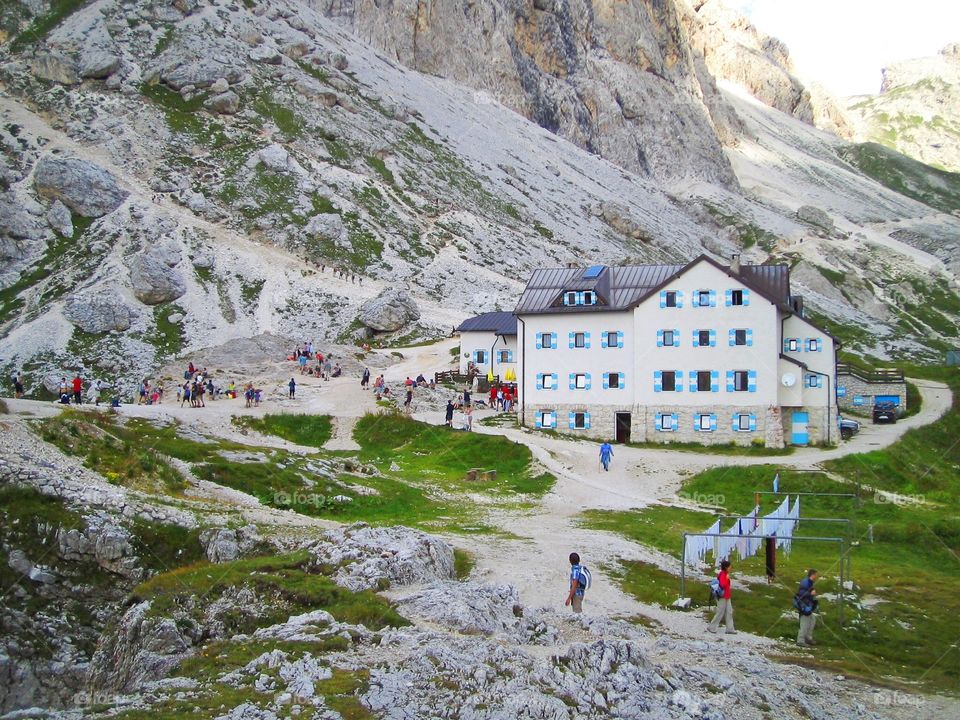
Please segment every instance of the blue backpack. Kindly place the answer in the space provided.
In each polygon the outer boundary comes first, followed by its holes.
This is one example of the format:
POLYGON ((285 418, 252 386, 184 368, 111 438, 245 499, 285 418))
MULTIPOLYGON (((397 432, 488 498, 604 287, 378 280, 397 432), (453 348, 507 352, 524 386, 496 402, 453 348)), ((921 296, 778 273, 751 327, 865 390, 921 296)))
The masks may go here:
POLYGON ((719 582, 718 578, 713 578, 709 583, 710 590, 712 598, 717 599, 722 599, 724 595, 724 591, 719 582))
POLYGON ((592 575, 590 570, 585 565, 581 565, 578 575, 578 580, 580 587, 584 590, 590 589, 592 582, 592 575))

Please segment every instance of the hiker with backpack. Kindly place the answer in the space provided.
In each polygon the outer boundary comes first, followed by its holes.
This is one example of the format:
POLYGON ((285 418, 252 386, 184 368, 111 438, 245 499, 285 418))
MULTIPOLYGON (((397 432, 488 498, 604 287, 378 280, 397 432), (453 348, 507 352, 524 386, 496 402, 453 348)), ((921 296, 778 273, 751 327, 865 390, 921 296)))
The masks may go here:
POLYGON ((813 639, 813 631, 816 621, 814 613, 817 609, 818 605, 817 593, 813 586, 818 577, 818 572, 812 568, 807 571, 807 576, 801 581, 794 597, 793 604, 799 615, 799 629, 796 643, 799 645, 814 646, 817 645, 813 639))
POLYGON ((721 620, 725 622, 725 634, 736 634, 734 626, 729 571, 731 564, 729 560, 725 559, 720 562, 720 571, 715 579, 711 583, 711 592, 717 603, 717 608, 714 616, 707 629, 711 633, 717 634, 721 620))
POLYGON ((592 577, 589 570, 586 566, 581 564, 579 553, 574 552, 569 555, 569 560, 571 567, 570 576, 570 586, 568 595, 564 606, 571 606, 574 613, 582 613, 582 607, 585 591, 590 588, 592 581, 592 577))
POLYGON ((613 449, 609 442, 604 441, 600 448, 599 457, 604 470, 609 472, 609 466, 614 453, 613 454, 613 449))

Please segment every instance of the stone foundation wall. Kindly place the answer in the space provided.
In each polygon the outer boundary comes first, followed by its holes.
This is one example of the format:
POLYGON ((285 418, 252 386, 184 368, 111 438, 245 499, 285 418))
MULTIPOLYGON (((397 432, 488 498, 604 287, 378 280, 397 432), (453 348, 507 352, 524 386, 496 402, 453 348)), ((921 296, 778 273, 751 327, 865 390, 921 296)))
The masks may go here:
POLYGON ((840 408, 854 408, 867 411, 872 410, 874 396, 881 395, 899 395, 901 399, 899 409, 900 415, 907 410, 906 382, 872 383, 866 382, 854 376, 844 374, 837 376, 838 388, 845 387, 845 395, 838 398, 840 408), (863 397, 863 405, 854 405, 854 399, 857 395, 863 397))

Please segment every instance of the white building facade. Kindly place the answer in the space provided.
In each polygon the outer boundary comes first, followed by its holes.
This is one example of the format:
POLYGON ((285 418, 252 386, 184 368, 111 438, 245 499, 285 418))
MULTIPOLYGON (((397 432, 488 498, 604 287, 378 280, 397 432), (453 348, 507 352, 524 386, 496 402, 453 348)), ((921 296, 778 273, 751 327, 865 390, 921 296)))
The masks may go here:
POLYGON ((840 438, 837 429, 835 339, 802 317, 802 300, 790 296, 788 266, 748 266, 727 268, 704 256, 685 266, 671 265, 540 270, 534 273, 517 306, 519 409, 525 426, 620 441, 762 444, 769 447, 831 442, 840 438))
POLYGON ((472 366, 485 376, 490 371, 502 380, 509 370, 517 371, 518 350, 517 345, 517 321, 512 312, 492 312, 482 314, 464 321, 457 329, 460 335, 459 372, 466 375, 472 366))

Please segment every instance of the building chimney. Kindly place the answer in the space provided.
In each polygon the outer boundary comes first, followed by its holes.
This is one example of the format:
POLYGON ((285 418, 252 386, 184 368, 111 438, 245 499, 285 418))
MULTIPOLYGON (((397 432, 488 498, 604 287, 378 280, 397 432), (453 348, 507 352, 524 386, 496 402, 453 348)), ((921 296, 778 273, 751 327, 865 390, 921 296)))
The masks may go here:
POLYGON ((740 274, 739 273, 741 269, 740 254, 734 254, 733 253, 730 268, 730 270, 734 273, 740 274))

